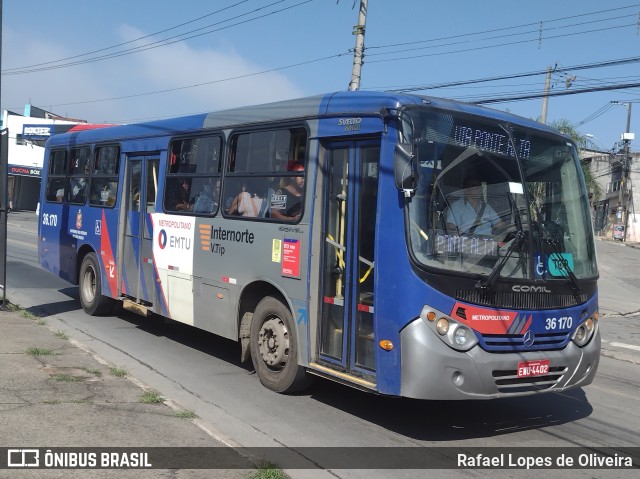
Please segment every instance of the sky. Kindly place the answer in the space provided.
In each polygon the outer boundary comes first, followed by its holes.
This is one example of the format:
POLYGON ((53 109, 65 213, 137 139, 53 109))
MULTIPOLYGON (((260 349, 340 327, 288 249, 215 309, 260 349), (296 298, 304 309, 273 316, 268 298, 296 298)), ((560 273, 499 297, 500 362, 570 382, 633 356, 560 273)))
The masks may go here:
MULTIPOLYGON (((351 76, 359 0, 28 0, 1 0, 3 17, 0 108, 22 113, 26 102, 60 115, 100 123, 130 123, 346 90, 351 76)), ((573 93, 585 89, 640 84, 640 2, 613 0, 538 0, 534 2, 507 0, 465 0, 438 2, 431 0, 368 0, 365 37, 365 54, 360 90, 403 90, 421 87, 415 93, 472 102, 543 93, 547 68, 552 67, 550 94, 571 93, 548 98, 547 122, 566 120, 590 139, 594 148, 606 151, 615 147, 627 125, 628 109, 631 104, 631 132, 638 134, 630 149, 640 152, 640 86, 584 93, 573 93), (620 65, 601 66, 617 60, 627 60, 620 65), (505 79, 469 83, 499 77, 505 79), (467 84, 442 87, 453 82, 467 84)), ((491 103, 486 106, 538 120, 542 112, 542 98, 491 103)))

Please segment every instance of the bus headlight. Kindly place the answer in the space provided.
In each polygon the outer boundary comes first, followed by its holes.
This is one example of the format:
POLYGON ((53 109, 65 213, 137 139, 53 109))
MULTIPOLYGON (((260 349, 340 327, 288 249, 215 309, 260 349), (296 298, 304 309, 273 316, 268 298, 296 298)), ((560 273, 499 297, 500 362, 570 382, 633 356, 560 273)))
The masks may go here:
POLYGON ((467 351, 474 347, 478 342, 477 336, 472 329, 437 310, 425 305, 421 312, 420 316, 425 322, 437 335, 440 339, 453 349, 460 351, 467 351))
POLYGON ((571 339, 577 346, 582 347, 589 343, 594 333, 596 328, 596 324, 592 318, 588 318, 588 319, 578 326, 574 332, 571 339))
POLYGON ((470 338, 471 333, 469 329, 464 326, 459 326, 455 331, 454 336, 454 340, 456 344, 460 346, 464 346, 470 338))
POLYGON ((440 318, 436 324, 436 329, 441 336, 443 336, 447 334, 449 330, 449 323, 448 319, 444 318, 440 318))

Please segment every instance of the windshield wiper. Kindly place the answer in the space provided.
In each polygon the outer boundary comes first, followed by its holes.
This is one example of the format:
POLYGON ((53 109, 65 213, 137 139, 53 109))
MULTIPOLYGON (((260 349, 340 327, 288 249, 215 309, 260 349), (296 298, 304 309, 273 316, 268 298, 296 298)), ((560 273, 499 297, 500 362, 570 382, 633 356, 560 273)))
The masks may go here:
POLYGON ((496 265, 490 274, 486 279, 478 281, 475 286, 476 288, 485 290, 493 288, 496 279, 517 246, 519 246, 524 240, 526 235, 523 229, 517 231, 515 236, 501 261, 496 265))
MULTIPOLYGON (((578 304, 583 302, 583 291, 580 286, 577 278, 571 269, 567 266, 562 269, 567 272, 567 276, 561 276, 564 278, 571 284, 571 289, 578 304)), ((538 225, 538 230, 540 231, 542 239, 549 245, 558 259, 562 259, 562 252, 558 244, 558 240, 550 235, 542 225, 538 225)))

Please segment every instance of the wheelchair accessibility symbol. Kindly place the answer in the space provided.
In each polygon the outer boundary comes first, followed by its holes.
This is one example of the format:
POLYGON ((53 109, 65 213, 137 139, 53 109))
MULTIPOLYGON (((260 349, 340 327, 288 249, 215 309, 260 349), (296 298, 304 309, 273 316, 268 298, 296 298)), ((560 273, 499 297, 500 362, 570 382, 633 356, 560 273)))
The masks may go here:
POLYGON ((543 277, 547 270, 546 271, 545 259, 544 255, 536 255, 535 258, 535 273, 537 277, 543 277))

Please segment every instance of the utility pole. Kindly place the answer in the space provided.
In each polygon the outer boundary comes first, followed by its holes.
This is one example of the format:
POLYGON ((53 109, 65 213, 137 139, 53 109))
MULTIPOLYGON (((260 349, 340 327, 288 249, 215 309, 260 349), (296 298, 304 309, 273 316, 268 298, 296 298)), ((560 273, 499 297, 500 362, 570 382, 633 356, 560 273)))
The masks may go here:
POLYGON ((551 83, 551 74, 553 70, 550 65, 547 69, 544 92, 543 100, 542 105, 541 119, 541 123, 546 124, 547 118, 547 113, 550 87, 551 83))
POLYGON ((630 156, 630 142, 632 136, 630 132, 632 102, 626 102, 627 110, 627 115, 626 132, 623 136, 623 143, 624 141, 623 152, 622 177, 621 182, 619 200, 622 211, 622 225, 624 226, 623 241, 626 241, 627 233, 629 208, 630 197, 623 206, 623 197, 624 191, 627 187, 631 159, 630 156))
POLYGON ((353 33, 356 37, 356 42, 354 52, 354 56, 351 81, 350 81, 348 89, 353 92, 360 89, 361 73, 364 54, 364 39, 367 8, 367 0, 360 0, 360 6, 358 24, 354 26, 353 33))
MULTIPOLYGON (((1 125, 5 128, 0 131, 0 281, 2 281, 2 295, 0 308, 3 309, 7 306, 6 289, 7 238, 8 190, 7 176, 8 164, 8 130, 6 125, 1 125)), ((0 71, 2 63, 2 40, 3 32, 2 28, 3 20, 3 0, 0 0, 0 71)), ((0 82, 0 99, 1 97, 1 84, 0 82)), ((4 113, 0 107, 0 114, 4 113)))

